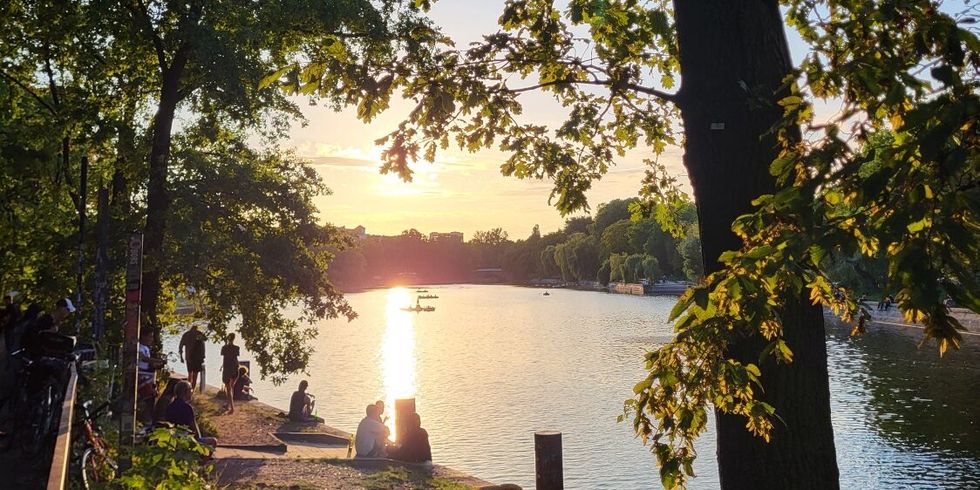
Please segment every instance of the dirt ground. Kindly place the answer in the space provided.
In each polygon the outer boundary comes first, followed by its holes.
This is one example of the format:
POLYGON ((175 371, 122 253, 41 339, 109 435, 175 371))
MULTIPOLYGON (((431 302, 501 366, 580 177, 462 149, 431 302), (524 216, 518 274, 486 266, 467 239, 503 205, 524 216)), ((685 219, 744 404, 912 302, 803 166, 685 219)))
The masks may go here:
POLYGON ((346 438, 350 434, 319 423, 307 423, 291 422, 279 410, 256 401, 236 401, 236 412, 229 415, 225 409, 226 401, 223 396, 217 396, 217 390, 209 389, 204 393, 195 393, 192 402, 199 415, 202 432, 217 437, 221 446, 260 446, 281 444, 271 434, 277 432, 313 432, 326 433, 346 438))
MULTIPOLYGON (((422 489, 455 490, 479 488, 500 488, 451 469, 440 466, 421 467, 416 465, 406 465, 385 461, 363 461, 359 460, 226 458, 215 460, 215 473, 222 488, 241 489, 288 489, 292 490, 327 489, 349 490, 358 489, 422 489)), ((219 446, 275 446, 283 443, 271 434, 277 432, 320 432, 349 439, 350 434, 320 423, 298 423, 289 421, 280 410, 257 401, 237 402, 235 414, 228 414, 225 409, 225 400, 212 388, 204 393, 195 393, 192 402, 199 415, 199 423, 202 431, 218 438, 219 446)))

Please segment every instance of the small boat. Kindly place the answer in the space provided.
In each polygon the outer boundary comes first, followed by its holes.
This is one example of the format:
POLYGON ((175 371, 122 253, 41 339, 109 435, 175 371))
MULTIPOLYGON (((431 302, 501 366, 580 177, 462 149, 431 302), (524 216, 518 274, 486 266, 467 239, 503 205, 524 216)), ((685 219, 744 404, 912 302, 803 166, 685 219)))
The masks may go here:
POLYGON ((422 295, 418 296, 418 299, 437 299, 440 297, 437 295, 422 295))
POLYGON ((543 293, 543 296, 550 296, 550 293, 546 291, 546 292, 543 293))
POLYGON ((422 311, 428 312, 435 311, 435 307, 431 306, 413 306, 411 307, 405 307, 399 308, 403 311, 414 312, 424 312, 422 311))

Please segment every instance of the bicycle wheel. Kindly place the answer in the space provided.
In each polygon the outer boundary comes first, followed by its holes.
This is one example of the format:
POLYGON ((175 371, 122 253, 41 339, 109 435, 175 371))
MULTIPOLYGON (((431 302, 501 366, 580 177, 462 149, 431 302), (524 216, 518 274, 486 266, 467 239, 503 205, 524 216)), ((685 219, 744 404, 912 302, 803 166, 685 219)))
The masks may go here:
POLYGON ((49 383, 33 401, 29 409, 28 416, 23 419, 25 423, 20 431, 20 444, 23 452, 32 455, 38 453, 45 445, 53 418, 53 397, 54 387, 49 383))
POLYGON ((101 483, 109 481, 115 478, 117 469, 115 462, 108 458, 104 452, 98 451, 92 448, 88 448, 82 455, 82 482, 85 489, 90 489, 93 483, 101 483))

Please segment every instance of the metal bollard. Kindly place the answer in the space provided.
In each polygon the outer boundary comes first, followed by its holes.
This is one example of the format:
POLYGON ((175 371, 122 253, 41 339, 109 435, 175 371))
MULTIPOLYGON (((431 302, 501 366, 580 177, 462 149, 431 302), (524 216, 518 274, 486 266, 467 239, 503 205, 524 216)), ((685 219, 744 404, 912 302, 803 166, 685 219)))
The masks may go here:
POLYGON ((562 433, 555 431, 539 431, 534 434, 535 448, 535 482, 537 490, 563 490, 562 433))
POLYGON ((414 397, 409 399, 395 399, 395 432, 397 441, 403 441, 403 435, 409 426, 407 424, 410 415, 416 413, 416 406, 414 397))

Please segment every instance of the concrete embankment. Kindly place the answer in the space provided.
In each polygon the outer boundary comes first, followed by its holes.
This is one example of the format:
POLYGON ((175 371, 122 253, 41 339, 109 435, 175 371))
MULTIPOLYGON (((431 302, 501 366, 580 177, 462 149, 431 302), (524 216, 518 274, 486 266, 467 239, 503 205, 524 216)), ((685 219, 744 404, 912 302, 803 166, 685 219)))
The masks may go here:
MULTIPOLYGON (((871 314, 874 323, 878 324, 912 328, 923 328, 921 324, 914 322, 910 322, 905 319, 900 310, 893 306, 887 310, 878 310, 875 304, 865 303, 865 307, 871 314)), ((961 332, 966 335, 980 336, 980 315, 963 308, 952 308, 951 313, 964 327, 967 331, 961 332)))

